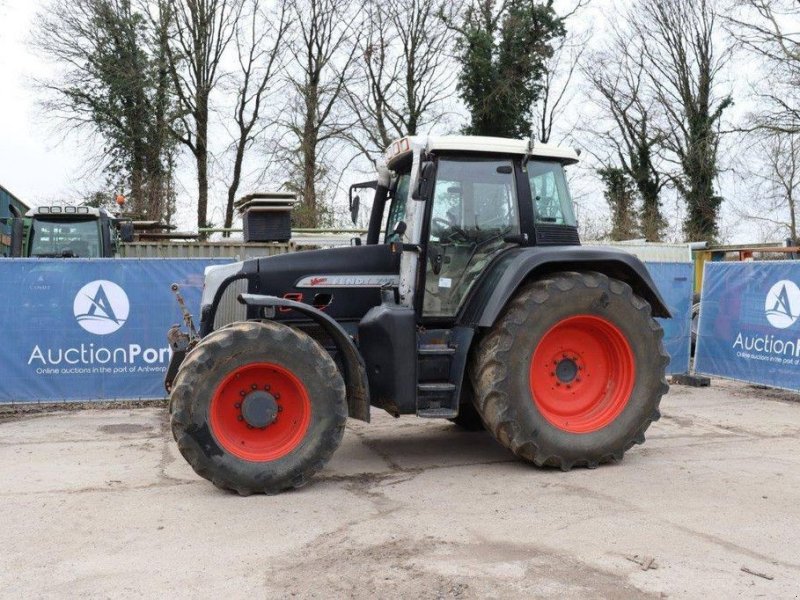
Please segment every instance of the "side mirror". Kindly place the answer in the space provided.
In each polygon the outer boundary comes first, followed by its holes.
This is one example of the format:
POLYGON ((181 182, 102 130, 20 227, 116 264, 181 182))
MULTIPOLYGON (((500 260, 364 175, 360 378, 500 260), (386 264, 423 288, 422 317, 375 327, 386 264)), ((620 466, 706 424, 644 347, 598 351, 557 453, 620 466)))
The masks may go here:
POLYGON ((120 224, 120 238, 123 243, 130 243, 134 241, 134 227, 132 221, 125 221, 120 224))
POLYGON ((23 257, 24 228, 24 222, 22 218, 13 218, 11 222, 11 257, 23 257))
POLYGON ((355 225, 357 221, 360 204, 360 196, 356 195, 352 200, 350 204, 350 214, 352 222, 355 225))
POLYGON ((419 177, 416 188, 411 196, 415 200, 419 200, 428 201, 433 197, 435 182, 436 166, 434 162, 426 160, 422 162, 420 169, 419 177))

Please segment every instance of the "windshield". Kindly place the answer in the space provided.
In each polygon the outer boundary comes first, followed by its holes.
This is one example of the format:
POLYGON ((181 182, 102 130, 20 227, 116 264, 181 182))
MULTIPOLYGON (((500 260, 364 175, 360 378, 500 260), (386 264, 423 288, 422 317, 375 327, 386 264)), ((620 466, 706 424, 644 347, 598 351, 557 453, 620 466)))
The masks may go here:
POLYGON ((32 223, 30 247, 30 256, 37 257, 100 257, 100 240, 98 224, 96 218, 82 219, 44 219, 37 216, 32 223))

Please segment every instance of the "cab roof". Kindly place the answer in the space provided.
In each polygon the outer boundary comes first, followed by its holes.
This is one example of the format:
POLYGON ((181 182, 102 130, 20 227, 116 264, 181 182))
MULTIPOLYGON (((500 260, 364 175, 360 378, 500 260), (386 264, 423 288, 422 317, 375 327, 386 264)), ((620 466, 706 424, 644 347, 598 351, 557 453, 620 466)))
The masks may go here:
POLYGON ((385 153, 385 160, 389 169, 409 155, 413 146, 419 144, 425 144, 426 151, 430 152, 441 151, 455 151, 491 154, 520 155, 529 154, 533 158, 556 160, 564 164, 576 164, 579 160, 578 153, 573 149, 545 143, 535 143, 532 149, 529 149, 529 141, 516 139, 482 136, 407 136, 392 143, 385 153))

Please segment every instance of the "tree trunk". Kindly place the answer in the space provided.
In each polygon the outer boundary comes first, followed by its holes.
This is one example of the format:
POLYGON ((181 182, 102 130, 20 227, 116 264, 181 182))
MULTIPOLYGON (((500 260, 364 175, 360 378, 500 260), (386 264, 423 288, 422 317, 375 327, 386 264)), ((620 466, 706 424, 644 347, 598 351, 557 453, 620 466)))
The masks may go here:
MULTIPOLYGON (((233 213, 234 204, 241 178, 241 172, 243 163, 244 151, 244 147, 241 142, 237 147, 233 171, 233 175, 231 184, 228 189, 225 218, 224 224, 224 228, 229 229, 232 227, 233 213)), ((223 237, 230 238, 230 232, 228 231, 223 233, 223 237)), ((246 135, 242 134, 240 140, 246 141, 246 135)))
MULTIPOLYGON (((208 97, 201 94, 198 100, 198 110, 195 116, 197 131, 195 157, 197 165, 198 179, 198 200, 197 223, 198 230, 208 226, 207 212, 208 208, 208 148, 207 141, 208 119, 208 97)), ((206 241, 207 233, 199 231, 198 240, 206 241)))
POLYGON ((314 137, 313 134, 304 142, 303 151, 303 214, 303 227, 316 228, 319 221, 319 216, 317 212, 316 179, 317 172, 316 157, 316 143, 310 140, 314 137))

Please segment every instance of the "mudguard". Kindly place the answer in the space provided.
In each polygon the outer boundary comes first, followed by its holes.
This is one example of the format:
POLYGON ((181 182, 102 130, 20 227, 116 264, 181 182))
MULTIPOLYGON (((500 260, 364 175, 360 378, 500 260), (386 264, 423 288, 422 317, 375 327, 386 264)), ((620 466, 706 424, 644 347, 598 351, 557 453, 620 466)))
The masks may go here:
POLYGON ((563 247, 533 247, 512 249, 503 254, 489 267, 479 283, 473 290, 458 317, 458 322, 463 325, 491 327, 508 301, 524 281, 541 278, 553 272, 568 271, 597 271, 629 284, 636 294, 646 300, 651 305, 653 317, 671 318, 670 312, 645 266, 637 257, 624 251, 613 248, 598 246, 577 246, 567 248, 563 247))
POLYGON ((274 296, 250 294, 239 294, 238 301, 249 306, 290 308, 304 314, 316 322, 334 342, 344 365, 343 374, 347 393, 348 409, 349 416, 366 422, 370 421, 370 411, 369 390, 365 364, 362 357, 351 338, 341 326, 328 315, 308 304, 274 296))

